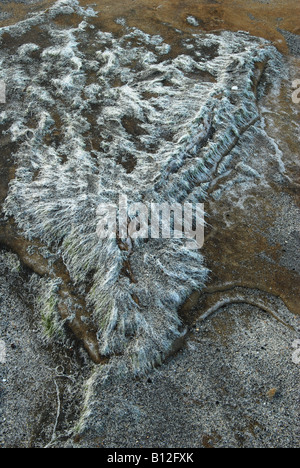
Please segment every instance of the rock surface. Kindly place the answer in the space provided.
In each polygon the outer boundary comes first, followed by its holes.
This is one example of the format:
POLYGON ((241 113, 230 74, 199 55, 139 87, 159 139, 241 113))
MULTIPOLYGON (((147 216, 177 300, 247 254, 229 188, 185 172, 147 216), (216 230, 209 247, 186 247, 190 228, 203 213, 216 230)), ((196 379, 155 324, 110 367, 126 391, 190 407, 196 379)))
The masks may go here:
MULTIPOLYGON (((26 220, 21 209, 26 207, 26 185, 29 177, 20 173, 27 142, 21 139, 22 125, 15 129, 15 142, 9 135, 8 119, 2 124, 1 155, 1 203, 7 198, 9 180, 22 180, 23 188, 10 204, 12 220, 1 219, 0 238, 3 249, 1 256, 1 338, 7 346, 6 362, 1 364, 1 425, 0 442, 3 447, 71 446, 80 447, 298 447, 299 441, 299 366, 292 360, 293 344, 299 336, 299 106, 291 100, 291 83, 297 76, 297 27, 292 13, 299 7, 291 1, 284 9, 278 1, 272 15, 266 19, 269 6, 256 1, 236 19, 227 3, 201 5, 201 18, 198 5, 186 3, 183 7, 165 2, 162 6, 149 2, 139 2, 133 11, 118 3, 114 12, 103 4, 99 16, 88 19, 97 31, 109 31, 122 40, 133 25, 151 36, 139 34, 140 46, 155 36, 159 43, 153 43, 160 60, 175 60, 183 51, 197 50, 194 34, 214 29, 245 30, 271 40, 283 52, 291 51, 282 57, 282 77, 278 78, 278 67, 265 69, 262 59, 257 60, 257 76, 255 84, 256 108, 249 123, 223 154, 227 159, 221 171, 210 180, 206 205, 209 221, 203 253, 205 265, 210 271, 205 288, 191 295, 179 311, 179 317, 189 333, 168 352, 169 356, 162 366, 136 379, 122 357, 114 358, 108 366, 98 347, 97 328, 85 304, 87 291, 74 285, 71 264, 65 256, 63 264, 58 251, 47 246, 47 236, 36 239, 34 215, 26 220), (34 236, 22 234, 14 221, 24 226, 30 221, 34 236), (45 324, 48 334, 55 331, 56 341, 45 338, 45 324), (68 327, 61 326, 61 318, 67 319, 68 327), (97 364, 93 365, 84 348, 97 364), (46 401, 48 410, 41 410, 46 401)), ((43 23, 32 17, 33 24, 25 35, 17 33, 12 42, 9 29, 4 34, 2 48, 13 56, 23 44, 36 42, 45 52, 52 46, 43 23)), ((44 148, 58 148, 60 143, 59 131, 65 131, 62 113, 58 110, 54 128, 44 134, 44 148)), ((210 61, 216 56, 216 44, 223 38, 244 42, 246 36, 239 32, 237 36, 217 34, 202 53, 210 61)), ((141 121, 124 119, 124 129, 137 141, 150 144, 141 130, 141 121)), ((55 16, 55 27, 76 29, 80 18, 70 14, 55 16)), ((201 70, 202 100, 215 79, 212 65, 210 77, 207 69, 201 70)), ((182 75, 196 86, 200 71, 188 69, 182 75)), ((239 94, 238 78, 232 73, 232 105, 239 94)), ((97 134, 90 131, 91 150, 99 143, 97 134)), ((33 137, 37 138, 37 123, 33 120, 30 127, 33 137)), ((120 77, 112 75, 116 89, 121 86, 120 77)), ((23 5, 24 11, 46 5, 23 5)), ((109 37, 103 35, 101 39, 106 48, 109 37)), ((142 271, 132 263, 139 278, 142 271)), ((95 128, 95 120, 90 112, 91 125, 95 128)), ((159 135, 167 144, 169 136, 159 135)), ((5 17, 6 24, 17 21, 5 17)), ((128 159, 123 167, 128 173, 128 159)), ((141 93, 151 92, 142 86, 141 93)), ((91 67, 91 84, 95 78, 91 67)), ((262 50, 267 46, 259 39, 262 50)), ((22 66, 27 70, 25 55, 22 66)), ((33 182, 40 176, 36 172, 33 182)))

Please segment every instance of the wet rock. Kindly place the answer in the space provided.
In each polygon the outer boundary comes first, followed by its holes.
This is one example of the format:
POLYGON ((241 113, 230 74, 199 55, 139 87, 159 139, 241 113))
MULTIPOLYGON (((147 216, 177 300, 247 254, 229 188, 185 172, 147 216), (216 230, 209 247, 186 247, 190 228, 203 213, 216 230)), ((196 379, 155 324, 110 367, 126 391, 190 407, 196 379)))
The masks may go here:
MULTIPOLYGON (((299 110, 292 101, 290 84, 298 72, 297 58, 283 57, 266 41, 238 31, 243 29, 272 40, 283 52, 288 50, 282 34, 285 29, 297 34, 296 15, 279 14, 279 6, 255 2, 237 15, 228 1, 205 6, 200 18, 196 2, 184 2, 179 15, 176 2, 154 5, 144 0, 129 15, 123 1, 97 15, 73 2, 61 2, 46 12, 1 31, 1 79, 13 76, 8 86, 7 105, 1 105, 1 196, 0 247, 18 254, 21 268, 33 277, 27 286, 36 299, 29 301, 35 316, 29 327, 45 331, 60 363, 64 353, 80 352, 84 356, 83 372, 87 381, 81 399, 83 410, 73 418, 70 404, 57 421, 57 403, 63 389, 56 381, 57 373, 44 369, 39 377, 36 366, 28 364, 28 376, 52 388, 50 413, 47 417, 40 408, 40 395, 26 414, 24 422, 41 417, 31 434, 6 437, 20 421, 11 417, 2 444, 33 445, 131 446, 224 447, 291 447, 296 444, 298 401, 291 388, 297 385, 298 368, 291 360, 290 344, 296 338, 299 282, 297 255, 299 215, 299 143, 297 137, 299 110), (184 241, 158 243, 118 239, 112 244, 97 240, 97 207, 100 202, 116 202, 121 190, 132 201, 205 201, 209 219, 203 253, 188 252, 184 241), (91 378, 84 349, 97 365, 91 378), (134 379, 134 373, 150 372, 145 381, 134 379), (207 34, 202 31, 222 28, 222 34, 207 34), (276 402, 281 411, 275 416, 270 405, 276 402), (284 18, 279 31, 274 15, 284 18), (255 17, 266 17, 264 23, 255 21, 255 17), (38 435, 41 426, 46 429, 42 437, 38 435), (186 18, 195 18, 192 26, 186 18)), ((26 397, 12 396, 19 383, 15 372, 6 407, 19 404, 24 413, 26 397)), ((27 339, 28 329, 23 328, 18 338, 12 325, 7 332, 12 338, 10 352, 17 355, 21 340, 27 339)), ((7 262, 5 273, 9 285, 20 285, 19 273, 7 262)), ((1 289, 7 312, 14 295, 1 289)), ((17 302, 14 320, 23 322, 21 302, 17 302)), ((33 351, 24 354, 23 370, 32 358, 33 351)), ((46 362, 55 358, 38 348, 46 362)), ((298 7, 290 2, 285 11, 298 7)), ((72 381, 75 367, 66 379, 72 381)))
MULTIPOLYGON (((18 37, 18 46, 13 55, 9 44, 4 40, 2 52, 2 78, 14 77, 7 85, 7 105, 1 115, 4 131, 15 146, 14 161, 16 168, 4 205, 5 215, 12 217, 28 242, 36 240, 46 247, 44 255, 51 277, 58 276, 63 282, 56 303, 60 304, 61 314, 85 345, 96 362, 103 356, 123 354, 130 358, 135 372, 144 372, 168 355, 173 344, 182 333, 182 325, 177 313, 178 307, 196 290, 201 290, 207 277, 202 256, 197 250, 191 251, 186 236, 159 243, 151 238, 148 243, 138 238, 130 251, 123 250, 124 239, 100 239, 97 227, 103 221, 97 207, 105 203, 116 204, 121 193, 130 204, 139 201, 150 207, 150 203, 203 202, 207 193, 219 199, 222 188, 217 184, 229 170, 229 165, 243 138, 251 131, 264 138, 259 126, 258 91, 264 74, 267 83, 271 74, 279 76, 281 56, 268 42, 243 33, 195 36, 185 53, 171 58, 161 48, 165 41, 158 35, 152 36, 135 28, 124 31, 124 35, 118 38, 99 29, 95 35, 96 14, 91 10, 83 10, 76 1, 58 3, 41 15, 2 30, 2 36, 18 37), (90 315, 94 332, 89 332, 74 310, 73 293, 67 292, 66 280, 84 294, 84 315, 90 315), (52 30, 65 12, 77 25, 72 30, 59 28, 54 40, 52 30), (211 59, 206 57, 201 50, 202 43, 217 46, 218 54, 211 59), (51 44, 44 40, 40 46, 36 27, 42 26, 51 44), (98 70, 93 82, 85 86, 91 69, 98 70), (90 140, 100 133, 100 147, 97 151, 90 140), (203 71, 215 77, 214 83, 203 80, 203 71), (102 112, 89 120, 86 115, 94 115, 95 101, 102 112), (153 91, 157 97, 145 98, 145 93, 153 91), (240 91, 232 93, 233 82, 240 91), (40 54, 34 57, 31 52, 38 49, 40 54), (117 78, 123 86, 114 86, 117 78), (130 155, 130 159, 124 162, 124 154, 130 155), (46 138, 55 131, 55 138, 46 138)), ((19 250, 28 262, 28 248, 21 244, 19 250)), ((250 166, 243 177, 251 179, 254 171, 250 166)))

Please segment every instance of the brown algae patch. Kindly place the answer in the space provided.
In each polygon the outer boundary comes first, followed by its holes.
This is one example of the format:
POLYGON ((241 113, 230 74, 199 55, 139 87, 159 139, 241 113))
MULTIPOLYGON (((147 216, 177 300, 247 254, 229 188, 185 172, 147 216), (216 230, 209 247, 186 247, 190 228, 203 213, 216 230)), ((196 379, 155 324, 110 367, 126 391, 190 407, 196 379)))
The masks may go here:
MULTIPOLYGON (((183 3, 179 0, 145 0, 125 2, 121 0, 115 0, 113 8, 108 0, 102 0, 93 2, 93 8, 99 12, 99 19, 95 20, 96 24, 112 32, 118 32, 121 27, 114 22, 119 18, 124 18, 129 26, 138 27, 151 34, 161 34, 168 40, 172 39, 166 37, 166 33, 176 29, 189 34, 203 30, 207 32, 219 30, 248 31, 253 35, 265 38, 272 41, 284 54, 288 51, 286 40, 280 31, 288 31, 295 34, 299 34, 299 22, 300 8, 298 0, 274 0, 268 3, 257 0, 246 1, 242 0, 218 0, 218 2, 209 2, 205 0, 188 0, 183 3), (186 20, 194 16, 195 22, 186 20)), ((12 2, 1 5, 2 12, 6 12, 12 16, 2 20, 1 25, 8 25, 24 19, 27 14, 34 14, 56 3, 48 0, 36 2, 35 4, 23 4, 12 2)), ((77 19, 70 16, 69 24, 74 25, 77 19)), ((80 5, 87 6, 91 4, 86 0, 82 0, 80 5)))

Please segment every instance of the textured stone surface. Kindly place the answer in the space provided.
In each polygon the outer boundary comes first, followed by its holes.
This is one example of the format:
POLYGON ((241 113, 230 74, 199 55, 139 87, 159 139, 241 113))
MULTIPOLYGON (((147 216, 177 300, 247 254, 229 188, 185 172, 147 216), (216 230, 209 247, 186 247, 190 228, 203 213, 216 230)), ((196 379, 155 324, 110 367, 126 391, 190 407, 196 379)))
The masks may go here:
MULTIPOLYGON (((2 78, 13 77, 8 88, 8 105, 2 106, 1 201, 11 220, 1 218, 0 233, 1 246, 14 251, 21 259, 4 252, 1 258, 2 296, 1 337, 10 347, 6 364, 1 364, 3 427, 0 440, 3 446, 36 446, 175 447, 296 447, 299 441, 299 367, 292 361, 293 343, 299 336, 299 107, 291 100, 291 82, 297 77, 298 57, 279 56, 269 42, 240 33, 203 34, 203 30, 221 29, 246 30, 272 40, 284 53, 289 49, 296 55, 295 3, 272 5, 272 16, 265 2, 251 2, 237 18, 228 2, 201 5, 185 2, 184 6, 141 2, 132 10, 121 2, 113 11, 102 3, 98 17, 89 12, 82 24, 84 12, 76 6, 63 15, 55 8, 16 27, 2 31, 2 78), (115 263, 136 309, 143 304, 151 334, 140 333, 138 316, 127 313, 123 296, 116 300, 120 288, 108 291, 118 310, 117 328, 109 327, 103 338, 101 320, 110 310, 99 298, 106 295, 99 270, 106 247, 90 242, 96 223, 94 209, 102 199, 114 200, 121 189, 135 202, 138 193, 147 200, 180 200, 193 194, 194 200, 205 201, 209 224, 202 255, 177 257, 178 245, 137 245, 124 264, 115 263), (162 367, 137 380, 132 375, 130 359, 137 351, 142 353, 134 363, 135 370, 145 368, 157 361, 157 352, 170 356, 162 367), (153 263, 148 273, 140 258, 154 254, 169 266, 166 278, 153 263), (34 398, 26 408, 30 392, 20 395, 21 380, 32 382, 34 398), (183 271, 191 258, 198 274, 182 282, 183 271), (41 399, 51 400, 47 416, 40 413, 41 399), (43 372, 38 374, 32 351, 41 357, 43 372), (125 314, 125 339, 130 329, 136 336, 122 347, 125 314), (121 351, 123 355, 109 361, 102 356, 121 351), (202 158, 209 170, 205 175, 198 165, 202 158), (33 389, 51 387, 46 397, 33 389), (166 280, 172 266, 176 271, 176 279, 166 280), (85 244, 76 242, 82 234, 89 236, 85 244), (71 396, 80 389, 78 401, 71 403, 71 396), (184 339, 176 340, 183 328, 188 332, 184 339), (92 364, 81 345, 97 364, 91 373, 92 364), (163 308, 156 298, 169 297, 163 308), (205 265, 210 271, 204 289, 202 283, 206 275, 205 265), (49 24, 53 31, 60 29, 56 39, 50 34, 49 24), (156 346, 150 345, 150 336, 155 336, 156 346), (18 376, 17 367, 21 366, 23 378, 18 376), (176 324, 170 337, 170 323, 176 324), (176 160, 176 171, 169 169, 176 160)), ((19 11, 24 18, 25 12, 45 5, 37 2, 19 11)))

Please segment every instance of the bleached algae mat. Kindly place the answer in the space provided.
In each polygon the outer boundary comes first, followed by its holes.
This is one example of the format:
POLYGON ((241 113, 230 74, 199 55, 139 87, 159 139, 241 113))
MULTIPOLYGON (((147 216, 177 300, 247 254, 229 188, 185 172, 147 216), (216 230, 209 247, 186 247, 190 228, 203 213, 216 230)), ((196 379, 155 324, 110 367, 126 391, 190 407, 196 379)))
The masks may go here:
POLYGON ((0 166, 1 171, 0 270, 2 276, 0 331, 3 358, 1 362, 1 423, 0 442, 3 447, 296 447, 299 443, 299 363, 296 355, 299 332, 299 105, 292 92, 292 81, 297 79, 297 55, 281 53, 272 41, 241 31, 204 31, 199 18, 187 14, 185 31, 165 23, 161 31, 145 31, 122 16, 116 16, 112 29, 101 18, 101 10, 70 0, 62 0, 0 29, 0 80, 6 85, 5 100, 0 106, 1 145, 0 166), (129 207, 204 205, 206 223, 204 245, 193 244, 187 233, 169 238, 152 238, 150 226, 146 236, 133 236, 127 228, 141 223, 136 207, 126 214, 126 233, 105 239, 98 235, 103 218, 102 206, 119 206, 122 199, 129 207))

